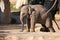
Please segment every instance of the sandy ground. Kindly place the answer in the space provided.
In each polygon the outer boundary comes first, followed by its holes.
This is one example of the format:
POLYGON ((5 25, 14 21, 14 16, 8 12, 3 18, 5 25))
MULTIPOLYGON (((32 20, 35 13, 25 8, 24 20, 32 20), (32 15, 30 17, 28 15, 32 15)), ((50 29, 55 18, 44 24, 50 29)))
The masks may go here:
MULTIPOLYGON (((21 24, 14 24, 10 25, 0 25, 0 32, 4 31, 5 32, 20 32, 21 30, 21 24)), ((40 28, 43 27, 39 24, 36 24, 35 27, 35 32, 40 32, 40 28)), ((53 26, 56 32, 60 32, 60 29, 59 30, 57 27, 54 21, 53 22, 53 26)), ((60 21, 55 21, 58 23, 59 27, 60 28, 60 21)), ((25 26, 24 32, 28 31, 27 30, 25 26)), ((25 25, 26 27, 26 24, 25 25)))

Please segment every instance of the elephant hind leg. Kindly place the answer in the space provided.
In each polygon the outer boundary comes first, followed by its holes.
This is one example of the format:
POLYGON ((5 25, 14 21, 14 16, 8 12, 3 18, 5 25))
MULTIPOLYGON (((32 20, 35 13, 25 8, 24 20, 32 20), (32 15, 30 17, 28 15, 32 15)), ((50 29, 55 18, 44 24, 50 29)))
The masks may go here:
POLYGON ((55 31, 52 25, 53 25, 52 22, 52 20, 48 17, 46 21, 46 25, 45 23, 46 27, 51 31, 49 32, 55 32, 55 31))
POLYGON ((45 32, 50 32, 48 28, 44 25, 42 23, 42 27, 44 27, 40 29, 40 31, 45 32))

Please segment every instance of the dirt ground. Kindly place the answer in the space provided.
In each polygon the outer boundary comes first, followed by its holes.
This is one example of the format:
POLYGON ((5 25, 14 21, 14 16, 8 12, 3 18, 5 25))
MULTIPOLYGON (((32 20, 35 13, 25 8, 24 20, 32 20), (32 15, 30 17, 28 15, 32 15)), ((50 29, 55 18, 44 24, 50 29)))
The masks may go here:
MULTIPOLYGON (((21 34, 20 29, 21 31, 21 25, 19 24, 7 25, 3 26, 5 25, 1 25, 0 28, 0 40, 60 40, 60 31, 57 27, 55 23, 53 21, 53 26, 56 31, 55 33, 47 32, 42 32, 40 31, 41 25, 40 24, 36 24, 35 27, 36 27, 35 30, 37 32, 28 32, 27 34, 26 29, 25 27, 24 33, 23 31, 21 34), (7 33, 6 34, 6 32, 7 32, 7 33)), ((60 28, 60 21, 57 21, 57 22, 60 28)))
MULTIPOLYGON (((9 25, 11 24, 7 25, 0 25, 0 32, 4 31, 5 32, 20 32, 21 30, 21 25, 19 24, 15 24, 9 25)), ((40 32, 40 28, 43 27, 39 24, 36 24, 35 27, 35 32, 40 32)), ((58 30, 57 26, 53 20, 53 26, 56 32, 60 32, 60 30, 59 28, 58 30)), ((60 21, 55 21, 58 23, 60 29, 60 23, 60 21)), ((28 31, 27 30, 25 26, 24 32, 28 31)), ((25 25, 26 27, 26 24, 25 25)))

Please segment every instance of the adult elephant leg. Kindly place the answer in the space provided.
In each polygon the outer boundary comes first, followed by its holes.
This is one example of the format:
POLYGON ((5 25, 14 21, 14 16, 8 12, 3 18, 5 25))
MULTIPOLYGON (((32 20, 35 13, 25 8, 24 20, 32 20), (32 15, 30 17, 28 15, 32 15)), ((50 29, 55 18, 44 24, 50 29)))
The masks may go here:
POLYGON ((34 10, 30 16, 31 20, 31 32, 35 32, 35 19, 36 21, 35 16, 35 12, 34 10))
POLYGON ((55 32, 55 31, 52 25, 52 20, 48 17, 46 20, 46 27, 49 28, 50 32, 55 32))

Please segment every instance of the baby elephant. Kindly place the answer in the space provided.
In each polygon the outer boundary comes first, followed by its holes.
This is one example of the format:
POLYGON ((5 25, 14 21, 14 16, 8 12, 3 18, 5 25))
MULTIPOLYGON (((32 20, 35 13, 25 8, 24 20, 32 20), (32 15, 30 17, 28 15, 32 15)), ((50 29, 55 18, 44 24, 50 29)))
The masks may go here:
POLYGON ((35 32, 35 25, 36 23, 40 23, 44 28, 49 29, 50 32, 55 32, 55 31, 52 25, 52 16, 50 12, 46 14, 47 10, 44 6, 40 5, 25 5, 27 6, 23 6, 21 9, 20 18, 22 25, 22 32, 24 29, 24 22, 23 21, 25 17, 26 19, 27 26, 28 28, 28 32, 31 32, 29 31, 34 32, 35 32), (47 15, 44 15, 45 14, 47 15))

